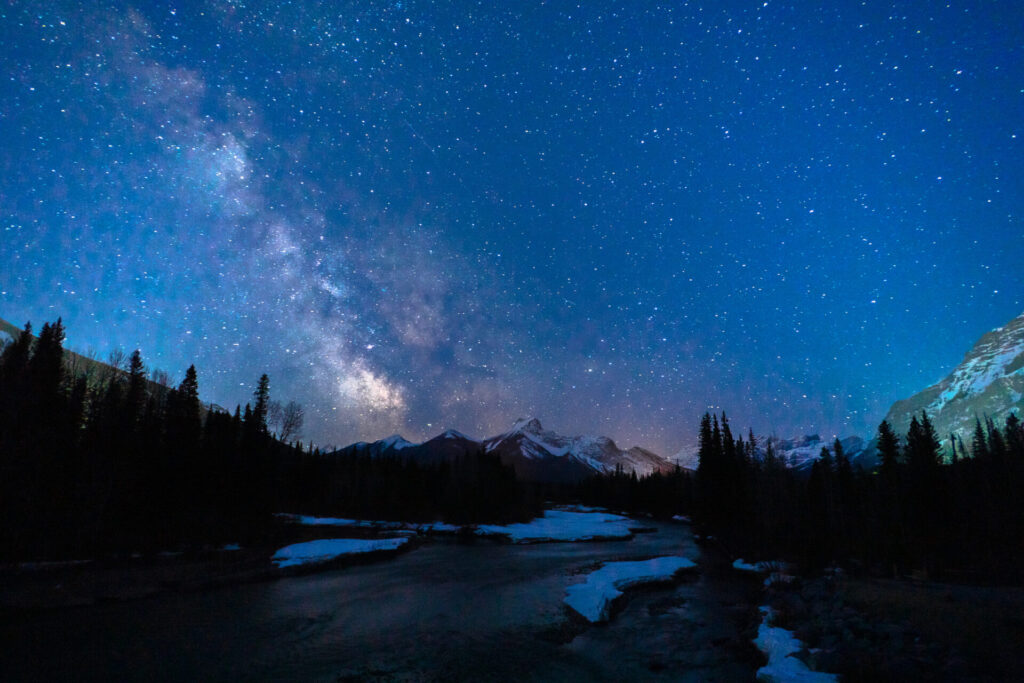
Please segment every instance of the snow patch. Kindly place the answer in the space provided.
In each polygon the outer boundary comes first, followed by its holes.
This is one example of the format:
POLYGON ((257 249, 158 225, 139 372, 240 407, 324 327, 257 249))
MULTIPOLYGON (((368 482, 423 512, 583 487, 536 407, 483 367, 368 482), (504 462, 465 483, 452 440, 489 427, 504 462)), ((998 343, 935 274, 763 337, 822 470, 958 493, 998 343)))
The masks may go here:
POLYGON ((295 544, 279 549, 271 559, 277 567, 281 568, 322 563, 344 556, 374 552, 396 550, 408 542, 407 537, 380 539, 324 539, 295 544))
POLYGON ((382 531, 402 531, 427 534, 454 534, 460 532, 463 526, 439 522, 420 523, 414 522, 388 521, 306 516, 287 513, 278 513, 274 516, 287 522, 307 526, 323 526, 371 529, 382 531))
POLYGON ((792 632, 782 628, 771 626, 774 615, 771 607, 763 606, 759 608, 763 616, 757 636, 753 641, 756 647, 768 657, 768 663, 757 671, 756 680, 768 683, 838 683, 839 679, 837 675, 810 670, 805 663, 792 655, 803 649, 804 645, 792 632))
POLYGON ((632 538, 633 534, 629 527, 633 523, 629 518, 611 513, 597 512, 577 512, 565 510, 547 510, 542 517, 535 518, 529 522, 506 525, 478 525, 475 532, 478 536, 498 536, 507 537, 515 543, 563 542, 597 540, 612 540, 632 538))
POLYGON ((556 457, 561 457, 567 454, 570 450, 569 446, 557 446, 547 442, 531 433, 524 433, 524 436, 531 441, 535 443, 547 451, 552 455, 556 457))
POLYGON ((378 442, 381 446, 383 450, 388 448, 392 448, 395 450, 401 450, 416 445, 410 442, 400 435, 398 434, 394 434, 378 442))
POLYGON ((308 526, 325 526, 369 528, 383 530, 390 530, 408 528, 408 524, 401 522, 395 522, 341 518, 305 516, 286 513, 277 513, 275 516, 288 522, 308 526))
POLYGON ((418 533, 431 534, 457 534, 462 530, 463 526, 440 522, 433 522, 431 523, 415 525, 415 529, 418 533))
POLYGON ((766 573, 770 571, 770 565, 766 562, 759 562, 755 564, 746 563, 742 558, 738 558, 732 563, 732 567, 737 570, 741 571, 761 573, 766 573))
POLYGON ((569 586, 564 603, 592 623, 608 621, 611 603, 622 594, 622 590, 632 586, 648 583, 669 580, 683 570, 695 568, 695 563, 687 558, 675 556, 665 556, 642 561, 609 562, 588 575, 584 583, 569 586))

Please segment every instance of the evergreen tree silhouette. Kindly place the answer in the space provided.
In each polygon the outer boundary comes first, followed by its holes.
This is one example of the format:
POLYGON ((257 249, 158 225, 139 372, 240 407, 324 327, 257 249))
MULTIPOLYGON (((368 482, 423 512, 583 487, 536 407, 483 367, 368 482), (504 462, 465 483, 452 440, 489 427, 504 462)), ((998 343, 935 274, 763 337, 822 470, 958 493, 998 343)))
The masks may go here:
POLYGON ((889 423, 884 419, 878 427, 877 440, 877 446, 880 462, 879 472, 884 478, 894 479, 899 462, 900 449, 899 440, 889 423))

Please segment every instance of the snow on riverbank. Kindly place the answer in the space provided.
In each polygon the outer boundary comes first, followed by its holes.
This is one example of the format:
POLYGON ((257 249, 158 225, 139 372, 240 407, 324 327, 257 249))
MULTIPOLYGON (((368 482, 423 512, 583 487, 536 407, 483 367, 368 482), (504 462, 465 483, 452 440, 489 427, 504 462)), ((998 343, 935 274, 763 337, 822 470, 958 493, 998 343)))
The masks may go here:
MULTIPOLYGON (((637 521, 621 515, 577 506, 571 509, 551 509, 529 522, 505 525, 486 524, 469 527, 476 536, 506 538, 515 543, 527 543, 630 539, 638 531, 654 530, 641 526, 637 521)), ((424 534, 456 534, 463 530, 462 526, 440 522, 418 523, 307 516, 278 512, 277 517, 287 522, 307 526, 323 526, 357 528, 391 532, 403 530, 424 534)))
POLYGON ((779 561, 769 562, 762 561, 755 564, 746 563, 742 558, 734 561, 732 567, 738 571, 761 574, 768 574, 768 577, 763 581, 766 587, 781 583, 790 583, 794 580, 794 576, 790 573, 791 569, 787 564, 779 561))
POLYGON ((665 556, 642 561, 610 562, 588 575, 586 581, 569 587, 564 603, 592 623, 606 621, 609 617, 609 610, 613 601, 621 595, 623 589, 641 584, 669 580, 681 571, 694 568, 696 563, 686 558, 673 556, 665 556))
POLYGON ((764 683, 837 683, 839 678, 834 674, 812 671, 799 659, 793 656, 804 647, 803 643, 795 637, 791 631, 770 625, 774 615, 770 607, 762 606, 760 610, 763 616, 757 635, 753 642, 768 658, 768 663, 757 671, 756 679, 764 683))
POLYGON ((746 563, 741 557, 733 562, 732 566, 735 570, 756 573, 768 573, 771 569, 770 564, 766 562, 759 562, 755 564, 746 563))
POLYGON ((373 552, 397 550, 409 541, 407 537, 372 539, 324 539, 295 544, 279 549, 271 559, 278 568, 315 564, 330 561, 346 555, 354 555, 373 552))
POLYGON ((462 526, 440 522, 420 523, 324 517, 319 517, 286 513, 278 513, 274 516, 287 522, 304 526, 325 526, 370 529, 381 531, 397 531, 401 530, 429 534, 455 534, 462 530, 462 526))
POLYGON ((307 526, 326 526, 343 527, 366 528, 382 530, 393 530, 407 528, 408 524, 401 522, 395 522, 326 517, 318 517, 285 513, 277 513, 275 516, 287 522, 307 526))
POLYGON ((633 534, 629 526, 635 526, 635 522, 624 516, 602 512, 578 512, 566 510, 547 510, 542 517, 534 518, 531 522, 505 525, 478 525, 475 532, 478 536, 493 536, 506 537, 515 543, 559 542, 597 540, 620 540, 632 538, 633 534))

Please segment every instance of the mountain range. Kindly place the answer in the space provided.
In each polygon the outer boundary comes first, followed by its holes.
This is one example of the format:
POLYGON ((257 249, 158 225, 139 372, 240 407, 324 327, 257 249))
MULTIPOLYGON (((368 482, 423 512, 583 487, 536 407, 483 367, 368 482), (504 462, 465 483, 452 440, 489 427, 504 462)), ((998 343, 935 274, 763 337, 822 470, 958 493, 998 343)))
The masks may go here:
POLYGON ((574 482, 596 473, 614 472, 617 468, 643 476, 657 471, 668 472, 675 466, 661 456, 639 447, 621 449, 608 437, 577 436, 567 437, 546 429, 536 418, 523 418, 515 421, 509 430, 501 434, 480 440, 469 437, 454 430, 449 430, 423 443, 412 443, 397 434, 371 443, 360 442, 335 451, 333 455, 369 455, 375 457, 395 456, 427 463, 441 462, 481 450, 497 455, 503 463, 513 466, 518 477, 529 481, 550 482, 574 482))
MULTIPOLYGON (((611 439, 601 436, 564 436, 545 429, 537 419, 526 418, 515 421, 508 431, 479 441, 451 429, 423 443, 411 443, 397 434, 371 443, 359 442, 333 452, 339 455, 354 454, 407 457, 422 462, 442 462, 484 448, 515 468, 521 479, 548 482, 575 482, 591 474, 614 471, 618 467, 641 476, 657 471, 668 472, 677 465, 687 469, 697 469, 697 447, 685 447, 669 459, 639 447, 620 449, 611 439)), ((945 444, 953 432, 969 445, 976 418, 992 417, 999 425, 1010 412, 1024 413, 1024 313, 1004 325, 983 335, 946 377, 915 395, 895 402, 885 416, 898 434, 906 433, 911 417, 925 410, 945 444)), ((806 470, 817 458, 823 446, 833 445, 816 434, 787 439, 769 436, 776 454, 792 467, 806 470)), ((873 468, 877 456, 873 442, 854 436, 842 439, 843 448, 852 463, 873 468)), ((65 349, 65 360, 69 365, 98 376, 112 370, 107 364, 65 349)), ((0 318, 0 343, 21 333, 17 327, 0 318)))
MULTIPOLYGON (((683 448, 670 459, 638 447, 622 450, 608 437, 577 436, 566 437, 545 429, 537 419, 519 419, 505 433, 482 440, 475 440, 451 430, 421 444, 413 444, 397 435, 372 443, 360 443, 341 449, 338 453, 366 453, 374 455, 396 455, 434 462, 479 448, 498 454, 504 463, 513 465, 521 478, 537 481, 576 481, 590 474, 613 471, 620 465, 625 472, 634 471, 641 476, 657 471, 669 471, 677 464, 685 469, 697 469, 697 450, 695 446, 683 448)), ((976 418, 992 417, 999 425, 1010 412, 1024 413, 1024 317, 1023 313, 1005 325, 983 335, 954 370, 939 382, 908 398, 894 402, 886 417, 898 434, 905 434, 912 416, 927 412, 942 439, 955 432, 969 444, 976 418)), ((819 457, 822 447, 832 447, 832 441, 813 434, 795 438, 768 437, 777 455, 792 468, 806 470, 819 457)), ((873 441, 851 436, 841 440, 844 451, 854 465, 870 468, 876 465, 877 455, 873 441)), ((761 441, 758 448, 763 451, 767 441, 761 441)))

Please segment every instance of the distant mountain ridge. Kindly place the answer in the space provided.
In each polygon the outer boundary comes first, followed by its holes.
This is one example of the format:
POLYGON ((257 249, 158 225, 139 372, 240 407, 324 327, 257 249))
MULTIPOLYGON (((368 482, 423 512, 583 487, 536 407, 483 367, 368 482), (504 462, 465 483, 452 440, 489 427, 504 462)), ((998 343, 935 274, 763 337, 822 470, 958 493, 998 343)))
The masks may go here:
MULTIPOLYGON (((756 438, 756 452, 758 457, 764 457, 768 443, 771 443, 775 455, 790 468, 807 471, 820 456, 822 448, 826 447, 833 453, 834 439, 823 439, 818 433, 795 438, 785 439, 775 436, 756 438)), ((862 464, 866 467, 871 466, 872 442, 867 442, 859 436, 851 436, 839 440, 843 451, 852 464, 862 464)), ((678 462, 682 468, 693 471, 697 470, 698 460, 698 447, 692 446, 683 449, 673 458, 673 462, 678 462)))
POLYGON ((513 466, 521 479, 542 482, 569 482, 578 481, 592 474, 614 472, 619 465, 627 473, 634 472, 639 476, 669 471, 675 466, 660 455, 639 447, 622 450, 608 437, 577 436, 567 437, 545 429, 536 418, 523 418, 515 421, 509 431, 481 440, 474 439, 451 429, 421 444, 412 443, 397 434, 371 443, 359 442, 335 451, 334 455, 369 455, 374 457, 395 456, 426 463, 441 462, 480 450, 497 455, 503 463, 513 466))
MULTIPOLYGON (((927 413, 947 454, 949 450, 949 436, 954 433, 967 444, 971 443, 976 419, 992 418, 1000 428, 1008 414, 1024 415, 1024 313, 1002 326, 985 333, 965 355, 962 361, 944 379, 908 398, 896 401, 890 408, 885 418, 901 438, 907 432, 912 417, 927 413)), ((819 457, 822 446, 832 447, 832 442, 823 440, 817 434, 795 439, 769 438, 777 455, 792 468, 805 471, 819 457)), ((867 440, 854 436, 840 440, 844 450, 852 464, 870 470, 878 465, 878 457, 875 438, 867 440)), ((697 469, 697 447, 689 447, 680 451, 674 459, 687 469, 697 469)), ((763 452, 763 440, 758 450, 763 452)))
POLYGON ((926 411, 945 447, 950 433, 956 433, 969 444, 976 418, 992 417, 999 425, 1012 411, 1020 415, 1024 410, 1024 313, 1006 324, 983 335, 966 354, 960 364, 948 375, 937 383, 906 399, 895 402, 886 417, 899 435, 905 432, 912 416, 926 411))

